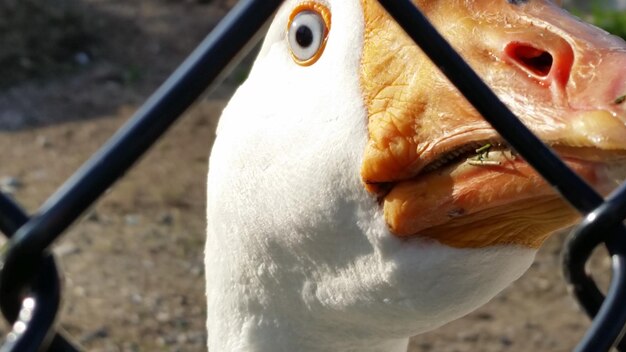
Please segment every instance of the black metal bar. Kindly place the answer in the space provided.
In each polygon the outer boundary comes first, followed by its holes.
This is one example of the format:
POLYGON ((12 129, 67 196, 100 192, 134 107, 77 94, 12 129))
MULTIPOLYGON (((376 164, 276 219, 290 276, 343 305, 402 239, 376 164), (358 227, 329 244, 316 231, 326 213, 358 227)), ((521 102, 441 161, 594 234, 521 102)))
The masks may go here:
MULTIPOLYGON (((626 322, 626 309, 624 309, 624 302, 626 302, 626 247, 623 242, 620 242, 620 248, 612 247, 617 253, 612 256, 613 262, 612 279, 607 296, 596 316, 591 326, 587 331, 575 350, 575 352, 584 352, 607 351, 618 342, 617 347, 624 352, 624 342, 619 342, 623 335, 626 322)), ((626 234, 622 226, 621 235, 626 234)))
MULTIPOLYGON (((55 265, 52 257, 49 255, 40 260, 39 268, 41 268, 31 289, 34 294, 30 296, 25 296, 23 300, 23 305, 16 317, 12 332, 8 335, 7 340, 0 350, 0 352, 10 352, 14 351, 25 352, 31 352, 46 351, 51 343, 55 333, 53 327, 60 304, 61 296, 59 278, 59 274, 55 265)), ((14 317, 7 317, 11 320, 14 317)))
MULTIPOLYGON (((79 350, 70 340, 53 330, 53 325, 60 302, 61 293, 60 280, 56 264, 52 255, 47 255, 41 262, 32 290, 32 296, 22 301, 22 307, 18 310, 13 307, 3 307, 3 312, 9 321, 15 324, 6 343, 0 348, 0 352, 13 351, 38 351, 40 346, 45 343, 49 336, 53 336, 49 351, 54 352, 78 352, 79 350), (29 305, 31 301, 34 305, 31 309, 29 305)), ((28 221, 28 215, 10 198, 0 191, 0 230, 5 234, 7 238, 11 238, 22 225, 28 221)))
MULTIPOLYGON (((564 248, 563 263, 565 278, 570 284, 572 292, 590 317, 596 317, 577 348, 577 352, 603 351, 609 343, 620 339, 623 328, 626 324, 626 308, 622 302, 626 302, 626 277, 624 265, 626 261, 626 252, 624 241, 626 237, 626 231, 621 223, 626 216, 626 184, 623 184, 607 198, 605 202, 597 209, 585 217, 581 223, 571 235, 564 248), (596 285, 593 279, 586 271, 585 266, 593 250, 604 241, 613 260, 613 272, 611 285, 606 298, 596 285)), ((621 339, 617 347, 620 351, 626 351, 626 341, 621 339)))
POLYGON ((519 120, 499 99, 464 60, 440 34, 410 0, 378 0, 381 4, 415 42, 440 69, 465 97, 509 144, 563 196, 567 201, 584 214, 592 211, 602 203, 603 198, 575 173, 568 168, 560 158, 526 127, 519 120))
MULTIPOLYGON (((626 251, 623 241, 616 241, 607 246, 611 252, 613 266, 611 284, 606 298, 597 287, 593 279, 585 270, 585 265, 597 245, 592 245, 588 238, 598 237, 598 227, 594 224, 602 224, 602 222, 593 220, 585 220, 581 226, 575 231, 572 237, 567 243, 564 253, 565 271, 566 279, 570 284, 572 292, 581 304, 589 316, 595 318, 577 347, 575 352, 585 352, 608 351, 615 341, 619 341, 618 345, 619 351, 626 351, 626 341, 619 342, 623 333, 623 329, 626 324, 626 309, 623 308, 626 301, 626 277, 624 265, 626 261, 626 251)), ((613 238, 625 238, 626 230, 623 226, 619 225, 619 230, 613 238)), ((611 231, 609 224, 603 228, 607 231, 611 231)))
MULTIPOLYGON (((586 273, 585 266, 594 249, 605 241, 613 241, 618 242, 622 236, 607 236, 601 235, 609 233, 616 224, 620 224, 626 216, 626 183, 610 194, 603 204, 585 217, 569 237, 563 252, 563 265, 565 278, 570 284, 573 293, 578 299, 587 313, 592 317, 597 314, 605 297, 597 287, 593 279, 586 273)), ((608 248, 611 252, 614 245, 608 248)))
POLYGON ((1 192, 0 193, 0 230, 7 238, 11 238, 14 234, 22 225, 28 221, 28 217, 24 211, 8 196, 1 192))
MULTIPOLYGON (((603 198, 575 173, 528 129, 517 118, 497 97, 442 36, 436 30, 410 0, 378 0, 388 12, 466 98, 494 128, 501 136, 573 206, 583 215, 591 213, 603 204, 603 198)), ((626 300, 626 280, 621 263, 624 258, 620 246, 625 236, 615 237, 622 233, 611 230, 612 238, 597 232, 579 235, 580 241, 588 241, 590 237, 597 236, 614 252, 614 278, 608 296, 599 309, 599 313, 588 332, 577 348, 576 352, 607 351, 620 335, 626 320, 626 311, 623 305, 626 300)), ((579 278, 581 283, 580 289, 589 293, 597 303, 599 290, 592 279, 579 278)), ((619 225, 620 221, 610 222, 606 225, 612 227, 619 225)), ((596 245, 584 247, 591 252, 596 245)), ((612 217, 614 213, 600 213, 612 217)), ((581 276, 577 269, 574 275, 581 276)))
MULTIPOLYGON (((17 351, 78 351, 73 345, 53 330, 61 295, 58 273, 52 256, 47 253, 49 245, 123 174, 220 75, 264 24, 280 4, 282 0, 245 0, 240 2, 179 68, 120 131, 50 198, 30 221, 12 200, 0 192, 0 230, 9 236, 16 232, 9 244, 0 279, 0 306, 9 320, 19 319, 10 341, 1 348, 0 352, 17 351)), ((626 299, 626 245, 626 231, 621 223, 626 214, 626 185, 622 187, 604 203, 602 198, 520 122, 430 24, 410 0, 378 0, 468 100, 516 151, 523 157, 571 204, 583 214, 589 214, 574 234, 566 250, 564 260, 569 269, 567 276, 573 283, 574 291, 590 315, 597 316, 576 352, 607 351, 611 344, 621 336, 626 320, 626 309, 622 306, 626 299), (608 295, 604 297, 584 268, 593 249, 604 241, 613 258, 613 277, 608 295)))
POLYGON ((125 126, 121 129, 54 194, 45 202, 36 215, 16 232, 10 242, 4 262, 3 274, 0 278, 0 306, 5 307, 19 307, 22 300, 22 291, 32 283, 39 267, 38 260, 56 238, 69 226, 133 164, 209 86, 253 39, 280 5, 281 0, 244 0, 238 4, 161 87, 154 93, 125 126))

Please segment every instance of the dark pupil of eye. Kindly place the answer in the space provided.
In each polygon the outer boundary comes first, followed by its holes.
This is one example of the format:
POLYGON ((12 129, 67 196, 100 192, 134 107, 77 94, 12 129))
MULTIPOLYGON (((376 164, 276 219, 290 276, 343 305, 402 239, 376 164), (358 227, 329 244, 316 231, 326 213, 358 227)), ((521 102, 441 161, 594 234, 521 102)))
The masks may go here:
POLYGON ((310 46, 313 42, 313 33, 311 29, 307 26, 301 26, 297 28, 295 37, 298 44, 303 47, 306 48, 310 46))

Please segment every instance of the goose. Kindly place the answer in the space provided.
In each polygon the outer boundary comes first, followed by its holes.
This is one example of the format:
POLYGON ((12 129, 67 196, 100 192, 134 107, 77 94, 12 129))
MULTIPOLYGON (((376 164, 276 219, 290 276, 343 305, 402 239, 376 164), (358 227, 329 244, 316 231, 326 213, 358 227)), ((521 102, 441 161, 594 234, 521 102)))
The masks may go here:
MULTIPOLYGON (((247 80, 239 87, 220 118, 210 158, 207 192, 207 240, 205 249, 208 345, 210 351, 407 351, 409 337, 426 332, 465 315, 488 301, 528 270, 539 247, 549 235, 576 222, 577 214, 510 148, 453 87, 375 0, 286 0, 275 16, 247 80)), ((597 190, 606 194, 623 179, 626 151, 626 43, 570 15, 555 2, 543 0, 413 0, 426 15, 513 112, 597 190)))

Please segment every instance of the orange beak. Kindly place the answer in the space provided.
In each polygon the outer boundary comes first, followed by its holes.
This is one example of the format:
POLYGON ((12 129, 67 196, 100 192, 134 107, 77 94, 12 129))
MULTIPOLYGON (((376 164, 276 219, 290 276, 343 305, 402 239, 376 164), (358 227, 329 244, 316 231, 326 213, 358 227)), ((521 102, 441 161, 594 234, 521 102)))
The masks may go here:
MULTIPOLYGON (((576 222, 577 216, 523 159, 517 156, 447 80, 375 1, 363 0, 366 27, 361 80, 369 116, 369 142, 366 148, 361 172, 366 188, 380 196, 391 232, 401 237, 420 236, 432 238, 455 247, 482 247, 500 244, 514 244, 538 248, 551 233, 576 222)), ((505 103, 534 132, 557 151, 572 168, 600 191, 606 193, 626 176, 621 168, 626 162, 626 43, 576 19, 550 1, 538 0, 516 5, 505 1, 481 0, 462 2, 418 0, 417 5, 505 103)))

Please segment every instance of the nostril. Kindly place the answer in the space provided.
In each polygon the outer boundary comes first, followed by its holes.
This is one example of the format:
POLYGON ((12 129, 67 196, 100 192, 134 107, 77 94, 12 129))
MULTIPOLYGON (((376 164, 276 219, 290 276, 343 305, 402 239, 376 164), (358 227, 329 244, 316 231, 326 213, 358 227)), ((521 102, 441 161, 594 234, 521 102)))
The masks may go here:
POLYGON ((553 56, 547 51, 539 49, 527 44, 514 42, 506 46, 505 53, 508 58, 525 71, 530 74, 538 78, 544 78, 548 76, 552 70, 552 68, 554 61, 553 56))

